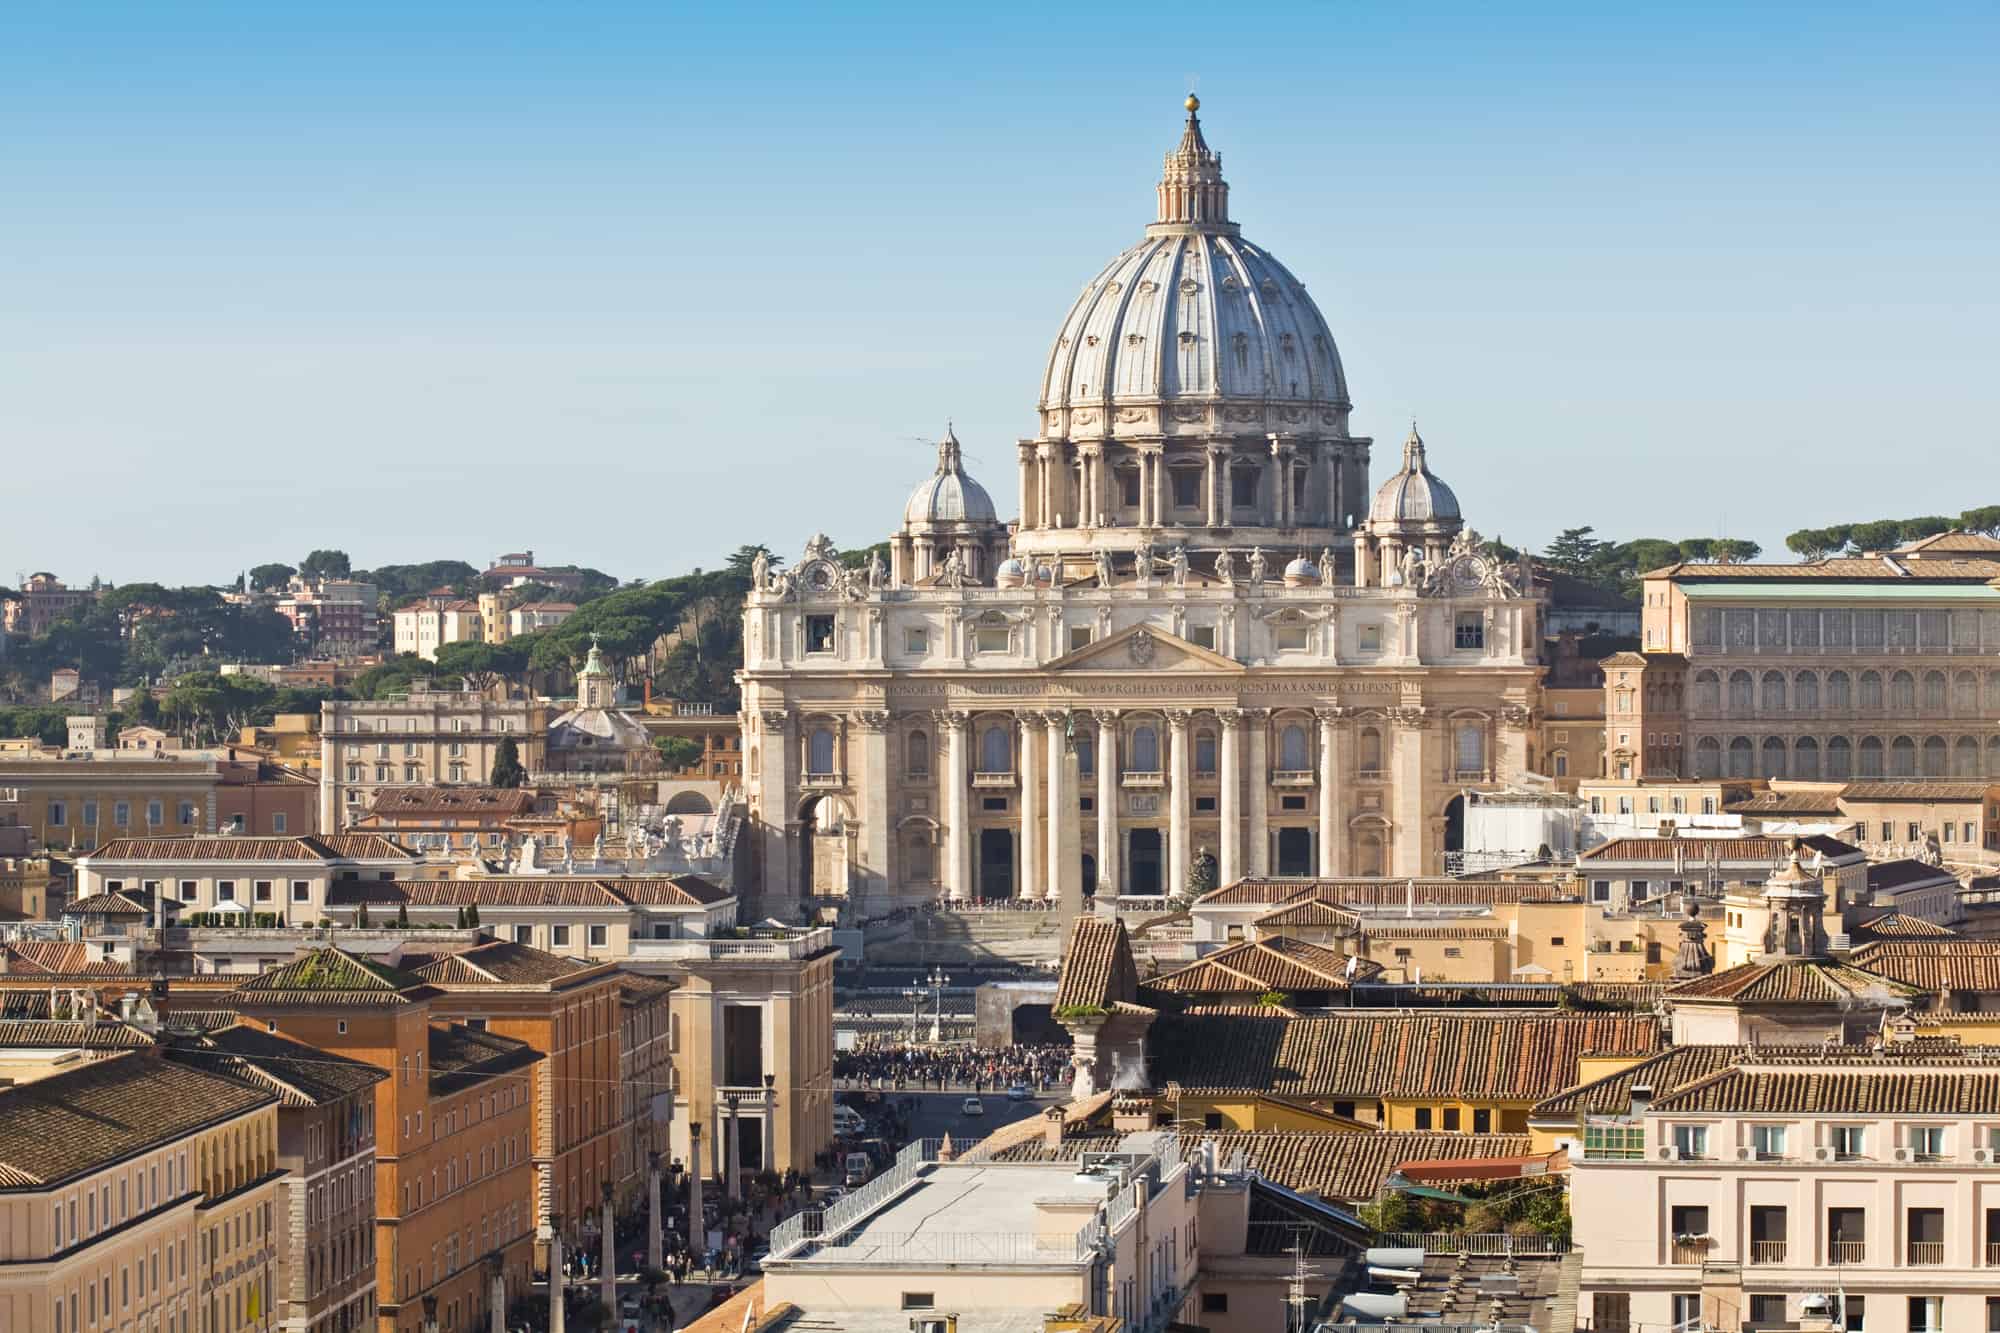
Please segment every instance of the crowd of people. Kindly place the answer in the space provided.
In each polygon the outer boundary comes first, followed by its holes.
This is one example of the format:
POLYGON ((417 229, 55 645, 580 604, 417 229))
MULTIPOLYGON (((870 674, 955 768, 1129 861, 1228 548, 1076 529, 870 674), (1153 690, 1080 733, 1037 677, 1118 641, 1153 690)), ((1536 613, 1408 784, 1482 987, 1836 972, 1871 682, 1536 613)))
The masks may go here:
POLYGON ((886 1037, 864 1040, 854 1050, 835 1052, 835 1077, 851 1086, 894 1090, 965 1089, 977 1094, 1025 1085, 1037 1093, 1059 1089, 1070 1081, 1071 1048, 1068 1044, 1019 1045, 988 1050, 967 1045, 913 1045, 886 1037))

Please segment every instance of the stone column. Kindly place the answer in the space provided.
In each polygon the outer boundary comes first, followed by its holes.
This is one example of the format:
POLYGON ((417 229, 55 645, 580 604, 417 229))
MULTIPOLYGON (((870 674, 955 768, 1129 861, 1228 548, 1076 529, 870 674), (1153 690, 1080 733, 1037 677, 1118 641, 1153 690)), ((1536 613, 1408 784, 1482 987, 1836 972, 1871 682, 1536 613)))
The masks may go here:
POLYGON ((1268 808, 1270 784, 1268 758, 1267 709, 1247 709, 1240 713, 1249 738, 1249 816, 1247 873, 1252 876, 1264 876, 1269 874, 1269 845, 1268 808))
POLYGON ((1238 751, 1241 727, 1241 717, 1234 709, 1221 709, 1217 713, 1221 734, 1219 819, 1220 823, 1220 845, 1218 851, 1219 886, 1231 884, 1241 877, 1240 840, 1240 796, 1241 778, 1238 751))
POLYGON ((1205 450, 1204 500, 1205 522, 1212 527, 1222 526, 1221 516, 1220 487, 1222 472, 1219 461, 1220 455, 1220 446, 1211 443, 1205 450))
POLYGON ((763 743, 758 811, 763 825, 764 867, 762 893, 765 904, 797 900, 799 884, 792 863, 791 815, 794 752, 791 714, 781 708, 762 711, 763 743))
POLYGON ((740 1126, 736 1093, 725 1094, 726 1117, 723 1132, 724 1140, 723 1151, 719 1156, 725 1165, 725 1173, 723 1179, 723 1199, 729 1200, 738 1198, 740 1171, 740 1126))
POLYGON ((335 719, 325 719, 320 743, 321 755, 321 778, 318 790, 319 833, 335 833, 341 831, 341 825, 336 822, 341 805, 337 798, 345 779, 344 771, 340 764, 333 726, 335 719))
POLYGON ((945 873, 946 895, 950 902, 963 902, 967 896, 967 870, 969 851, 967 785, 967 714, 960 712, 941 712, 936 715, 939 729, 945 732, 947 743, 942 779, 945 785, 944 804, 946 823, 946 862, 945 873))
POLYGON ((613 1203, 614 1191, 612 1183, 607 1180, 601 1183, 601 1206, 600 1210, 601 1248, 600 1298, 615 1318, 618 1308, 615 1218, 613 1203))
POLYGON ((1031 442, 1023 441, 1017 445, 1019 468, 1019 523, 1022 530, 1037 526, 1035 505, 1034 446, 1031 442))
POLYGON ((1186 710, 1170 710, 1167 715, 1170 737, 1169 793, 1170 797, 1168 879, 1166 891, 1169 896, 1177 896, 1185 892, 1189 854, 1190 784, 1188 746, 1188 714, 1186 710))
POLYGON ((1038 900, 1044 893, 1039 820, 1041 816, 1042 782, 1037 750, 1035 714, 1021 714, 1018 719, 1018 760, 1020 831, 1020 898, 1029 901, 1038 900))
POLYGON ((888 734, 892 719, 887 712, 865 711, 855 717, 861 734, 861 775, 850 775, 860 795, 860 874, 850 874, 850 891, 858 891, 860 898, 860 917, 887 910, 894 905, 889 901, 893 824, 889 801, 890 781, 888 751, 888 734))
POLYGON ((690 1250, 697 1256, 705 1246, 705 1232, 704 1215, 705 1207, 701 1144, 701 1124, 697 1119, 689 1123, 689 1182, 687 1240, 690 1250))
POLYGON ((1429 837, 1430 818, 1425 803, 1426 776, 1424 757, 1429 721, 1421 705, 1398 709, 1393 737, 1391 812, 1394 825, 1389 853, 1390 874, 1401 877, 1426 874, 1426 844, 1429 837))
POLYGON ((1164 447, 1153 452, 1153 505, 1154 523, 1164 524, 1164 517, 1167 511, 1164 459, 1164 447))
POLYGON ((775 1131, 776 1119, 775 1074, 765 1074, 764 1081, 762 1132, 762 1147, 763 1171, 775 1172, 775 1131))
POLYGON ((1337 794, 1339 780, 1338 709, 1318 709, 1319 733, 1318 815, 1318 874, 1325 879, 1337 875, 1337 848, 1341 839, 1337 823, 1337 794))
POLYGON ((486 1265, 489 1279, 488 1302, 488 1333, 506 1333, 507 1296, 504 1261, 499 1252, 486 1256, 486 1265))
POLYGON ((1118 738, 1116 715, 1112 710, 1100 709, 1096 714, 1098 740, 1095 758, 1097 785, 1097 891, 1115 897, 1120 887, 1120 823, 1118 815, 1118 738))
MULTIPOLYGON (((1049 712, 1043 718, 1046 747, 1048 836, 1046 842, 1046 875, 1043 892, 1047 896, 1059 898, 1066 878, 1073 871, 1064 861, 1065 825, 1074 825, 1078 817, 1074 793, 1068 791, 1065 782, 1065 731, 1067 720, 1063 713, 1049 712)), ((1076 841, 1071 828, 1068 841, 1076 841)))
POLYGON ((647 1151, 647 1173, 648 1230, 647 1263, 649 1269, 658 1270, 663 1267, 664 1257, 661 1154, 656 1151, 647 1151))
POLYGON ((548 1220, 551 1228, 551 1238, 548 1245, 549 1281, 549 1317, 548 1322, 550 1333, 564 1333, 565 1327, 562 1222, 560 1214, 551 1213, 548 1220))

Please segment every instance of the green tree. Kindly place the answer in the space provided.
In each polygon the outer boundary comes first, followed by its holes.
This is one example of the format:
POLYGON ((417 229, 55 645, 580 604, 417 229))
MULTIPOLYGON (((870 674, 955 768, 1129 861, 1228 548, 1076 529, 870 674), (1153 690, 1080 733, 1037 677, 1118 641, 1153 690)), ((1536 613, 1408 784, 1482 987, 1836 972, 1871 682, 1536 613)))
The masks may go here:
POLYGON ((347 578, 351 572, 351 562, 346 552, 335 549, 316 549, 308 554, 300 563, 298 572, 305 577, 313 579, 330 578, 347 578))
POLYGON ((1964 531, 1989 536, 2000 536, 2000 505, 1990 505, 1964 510, 1959 517, 1958 526, 1964 531))
POLYGON ((467 920, 469 925, 474 928, 481 926, 478 905, 475 901, 467 906, 467 920))
POLYGON ((250 568, 248 575, 253 589, 275 589, 284 587, 289 579, 297 570, 291 565, 274 562, 256 565, 250 568))
POLYGON ((1902 523, 1898 520, 1879 520, 1854 525, 1850 532, 1849 541, 1857 551, 1885 551, 1897 545, 1901 541, 1902 523))
POLYGON ((1755 560, 1761 552, 1761 547, 1758 543, 1743 539, 1719 538, 1712 541, 1710 553, 1712 559, 1719 563, 1747 563, 1755 560))
POLYGON ((1953 519, 1939 515, 1930 515, 1901 520, 1898 525, 1900 539, 1906 543, 1951 531, 1956 525, 1953 519))
POLYGON ((408 689, 413 678, 432 674, 433 666, 413 654, 400 654, 365 672, 354 681, 353 690, 356 697, 363 699, 381 699, 408 689))
POLYGON ((518 748, 512 736, 503 736, 497 747, 489 781, 491 786, 499 788, 517 788, 523 785, 527 775, 518 755, 518 748))
POLYGON ((1678 543, 1663 539, 1653 538, 1641 538, 1625 544, 1619 549, 1633 577, 1676 563, 1682 558, 1678 543))
POLYGON ((407 928, 409 924, 406 901, 398 901, 395 921, 397 928, 407 928))
POLYGON ((655 744, 661 755, 664 765, 669 772, 679 772, 692 766, 702 758, 704 751, 702 744, 690 738, 678 736, 656 737, 655 744))
POLYGON ((1195 899, 1217 887, 1218 869, 1216 859, 1207 847, 1201 847, 1189 865, 1185 889, 1186 898, 1195 899))
POLYGON ((474 688, 485 692, 504 679, 517 679, 524 673, 527 665, 529 647, 518 640, 496 645, 474 640, 467 640, 440 645, 436 655, 436 668, 441 676, 458 675, 474 688))
POLYGON ((1590 535, 1595 531, 1589 526, 1564 529, 1543 552, 1543 557, 1550 565, 1564 573, 1580 577, 1606 544, 1590 535))
POLYGON ((1836 543, 1828 529, 1800 529, 1789 534, 1785 540, 1786 548, 1807 562, 1819 560, 1844 546, 1844 542, 1836 543))

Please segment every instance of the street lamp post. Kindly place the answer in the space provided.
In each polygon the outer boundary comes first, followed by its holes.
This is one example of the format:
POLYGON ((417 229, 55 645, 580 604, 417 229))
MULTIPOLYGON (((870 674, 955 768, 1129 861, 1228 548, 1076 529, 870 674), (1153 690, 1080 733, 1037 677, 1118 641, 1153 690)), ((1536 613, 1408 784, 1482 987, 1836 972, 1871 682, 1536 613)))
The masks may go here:
POLYGON ((934 1015, 929 1037, 931 1044, 939 1044, 942 1039, 942 991, 948 984, 948 978, 941 967, 935 967, 929 977, 922 980, 929 985, 934 1001, 934 1015))

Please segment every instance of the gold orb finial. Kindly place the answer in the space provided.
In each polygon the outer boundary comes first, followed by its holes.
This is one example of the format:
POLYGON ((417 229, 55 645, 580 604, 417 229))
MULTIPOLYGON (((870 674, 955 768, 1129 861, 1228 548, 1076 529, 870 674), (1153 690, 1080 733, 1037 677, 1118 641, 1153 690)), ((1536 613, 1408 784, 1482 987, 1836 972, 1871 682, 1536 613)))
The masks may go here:
POLYGON ((1186 110, 1191 113, 1198 111, 1200 105, 1199 98, 1191 92, 1186 99, 1185 104, 1186 110))

